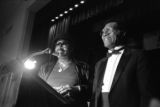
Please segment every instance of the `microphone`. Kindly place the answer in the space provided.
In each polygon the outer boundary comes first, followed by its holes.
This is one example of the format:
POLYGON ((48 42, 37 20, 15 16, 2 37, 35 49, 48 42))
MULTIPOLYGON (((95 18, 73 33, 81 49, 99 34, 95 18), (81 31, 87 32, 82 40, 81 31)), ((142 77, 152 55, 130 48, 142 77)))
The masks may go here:
POLYGON ((36 56, 44 54, 48 54, 58 57, 58 54, 54 53, 51 53, 51 49, 49 48, 48 48, 44 49, 44 50, 33 53, 27 57, 21 62, 25 63, 27 60, 31 59, 36 56))
POLYGON ((47 48, 42 51, 40 52, 43 52, 45 54, 50 54, 54 56, 58 57, 58 54, 54 53, 50 53, 52 52, 50 48, 47 48))
POLYGON ((51 54, 51 49, 49 48, 47 48, 41 51, 42 53, 51 54))

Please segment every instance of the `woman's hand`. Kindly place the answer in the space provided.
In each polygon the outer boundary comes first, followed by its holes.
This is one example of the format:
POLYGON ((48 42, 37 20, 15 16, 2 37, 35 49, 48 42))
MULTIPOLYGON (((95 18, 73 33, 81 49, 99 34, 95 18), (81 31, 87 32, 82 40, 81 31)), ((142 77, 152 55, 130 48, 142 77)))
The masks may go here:
POLYGON ((80 86, 76 86, 64 85, 65 86, 61 86, 56 89, 58 93, 59 93, 65 96, 71 96, 71 94, 76 93, 80 91, 80 86))

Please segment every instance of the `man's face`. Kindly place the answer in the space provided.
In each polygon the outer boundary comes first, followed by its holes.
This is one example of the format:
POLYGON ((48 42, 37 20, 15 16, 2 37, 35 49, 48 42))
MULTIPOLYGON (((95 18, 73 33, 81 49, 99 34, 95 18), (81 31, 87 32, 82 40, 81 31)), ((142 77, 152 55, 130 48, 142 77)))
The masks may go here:
POLYGON ((119 34, 119 30, 116 29, 117 23, 115 22, 109 22, 109 24, 108 22, 102 30, 102 34, 101 35, 104 45, 104 47, 109 48, 109 49, 114 47, 116 42, 117 36, 119 34))
POLYGON ((64 40, 58 40, 56 43, 55 49, 55 53, 59 55, 57 56, 68 56, 69 48, 69 44, 64 40))

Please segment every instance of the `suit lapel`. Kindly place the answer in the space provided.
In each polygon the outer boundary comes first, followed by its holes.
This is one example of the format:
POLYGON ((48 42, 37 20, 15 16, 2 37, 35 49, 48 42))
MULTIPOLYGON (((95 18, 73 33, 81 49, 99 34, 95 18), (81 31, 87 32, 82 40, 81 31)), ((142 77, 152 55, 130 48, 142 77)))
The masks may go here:
POLYGON ((130 55, 128 49, 124 50, 124 52, 121 58, 117 67, 117 68, 113 81, 111 88, 111 91, 113 87, 114 87, 121 75, 124 70, 124 66, 125 67, 127 62, 128 62, 130 55))
POLYGON ((99 69, 98 73, 99 71, 98 75, 99 73, 98 79, 98 83, 97 81, 98 84, 96 85, 101 86, 103 83, 103 79, 106 66, 106 64, 108 60, 108 58, 106 58, 100 63, 99 68, 99 69))

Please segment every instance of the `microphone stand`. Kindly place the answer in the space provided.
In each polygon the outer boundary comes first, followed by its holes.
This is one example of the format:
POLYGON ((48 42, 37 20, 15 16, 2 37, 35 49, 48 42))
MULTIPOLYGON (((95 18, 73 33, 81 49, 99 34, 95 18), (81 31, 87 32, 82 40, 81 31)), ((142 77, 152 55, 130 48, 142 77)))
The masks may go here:
MULTIPOLYGON (((58 100, 63 104, 69 104, 70 103, 68 99, 66 98, 65 98, 54 89, 49 85, 42 79, 37 75, 31 75, 32 79, 33 79, 39 84, 46 90, 55 97, 58 99, 56 100, 58 100)), ((23 62, 24 62, 36 56, 44 54, 48 54, 53 55, 57 57, 58 57, 58 55, 54 53, 51 54, 51 52, 49 48, 46 49, 38 52, 33 53, 26 58, 25 59, 23 62)))
POLYGON ((23 63, 24 63, 28 60, 36 56, 44 54, 50 54, 50 49, 48 47, 47 49, 37 52, 33 53, 24 59, 23 63))

